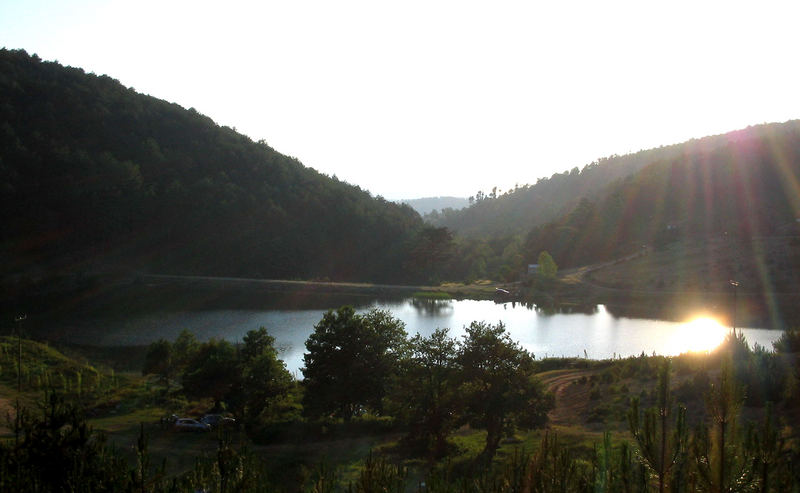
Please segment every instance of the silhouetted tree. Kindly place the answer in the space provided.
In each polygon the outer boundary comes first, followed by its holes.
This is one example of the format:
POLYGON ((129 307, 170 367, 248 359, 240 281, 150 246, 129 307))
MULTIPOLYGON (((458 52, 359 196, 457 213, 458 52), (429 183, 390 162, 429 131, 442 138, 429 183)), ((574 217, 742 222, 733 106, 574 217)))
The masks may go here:
POLYGON ((409 357, 404 361, 403 370, 398 376, 391 396, 394 402, 393 410, 398 418, 406 422, 410 427, 409 438, 412 442, 418 442, 435 457, 440 457, 446 452, 448 435, 457 425, 461 417, 461 397, 459 391, 459 377, 457 361, 457 344, 455 339, 448 337, 448 329, 437 329, 430 337, 422 337, 419 333, 410 340, 409 357))
POLYGON ((246 425, 251 426, 280 418, 281 406, 295 383, 284 362, 278 358, 278 353, 274 346, 274 338, 270 336, 265 328, 249 331, 243 339, 244 343, 240 351, 239 374, 228 398, 235 414, 243 419, 246 425))
POLYGON ((164 339, 159 339, 158 341, 151 343, 145 356, 145 362, 142 371, 142 375, 153 374, 158 375, 159 379, 167 386, 167 392, 169 389, 169 382, 173 375, 175 370, 173 361, 172 346, 170 342, 164 339))
POLYGON ((352 307, 344 306, 335 311, 330 310, 323 317, 307 340, 303 368, 305 393, 303 398, 304 412, 312 416, 336 415, 348 420, 358 413, 362 408, 380 412, 389 379, 397 370, 406 347, 406 334, 403 322, 392 317, 387 311, 373 310, 365 314, 356 314, 352 307))
POLYGON ((210 397, 214 399, 216 409, 221 409, 221 404, 236 386, 240 375, 235 347, 227 341, 218 339, 212 339, 207 342, 201 344, 193 357, 185 368, 182 380, 184 392, 191 398, 210 397))
POLYGON ((493 457, 504 434, 511 433, 515 427, 529 428, 542 427, 547 421, 547 412, 553 407, 553 396, 547 393, 538 378, 534 376, 535 370, 533 357, 510 338, 502 323, 492 326, 484 322, 473 322, 466 330, 459 352, 458 360, 461 370, 463 393, 467 416, 472 426, 487 430, 486 444, 482 455, 487 460, 493 457))
POLYGON ((645 411, 642 423, 639 410, 639 398, 634 398, 631 402, 631 406, 628 414, 629 428, 637 443, 640 457, 649 470, 656 478, 659 492, 663 493, 669 487, 671 475, 676 474, 675 483, 683 484, 686 480, 686 466, 688 438, 685 415, 686 409, 680 406, 673 426, 672 419, 672 404, 670 394, 670 359, 665 359, 659 371, 657 390, 658 403, 656 407, 645 411))
POLYGON ((435 284, 439 281, 440 272, 444 272, 447 263, 453 254, 453 234, 446 228, 436 228, 427 226, 420 230, 414 241, 414 245, 410 252, 407 268, 413 271, 416 278, 435 284))

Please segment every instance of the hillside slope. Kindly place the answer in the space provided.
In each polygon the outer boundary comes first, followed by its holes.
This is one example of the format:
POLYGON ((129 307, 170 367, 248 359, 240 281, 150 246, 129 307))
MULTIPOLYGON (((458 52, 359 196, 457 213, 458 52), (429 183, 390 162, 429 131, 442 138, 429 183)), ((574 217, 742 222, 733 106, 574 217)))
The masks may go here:
POLYGON ((321 174, 272 149, 264 141, 256 142, 192 110, 135 92, 107 76, 99 76, 43 61, 22 51, 0 50, 0 237, 0 251, 5 260, 0 276, 30 276, 121 268, 171 273, 281 278, 328 278, 336 280, 403 280, 401 266, 422 220, 411 208, 371 196, 367 191, 321 174))
POLYGON ((524 233, 533 227, 550 221, 567 211, 585 197, 596 197, 602 194, 606 186, 618 179, 632 175, 655 160, 676 156, 682 152, 681 146, 669 146, 622 156, 612 156, 596 160, 580 169, 576 167, 569 171, 554 174, 548 178, 540 178, 536 184, 519 186, 504 193, 479 191, 471 200, 469 207, 457 210, 446 210, 425 216, 426 221, 435 226, 448 228, 461 235, 471 237, 502 236, 524 233))
MULTIPOLYGON (((478 192, 471 207, 425 216, 426 221, 435 226, 446 227, 462 236, 480 238, 527 234, 531 229, 553 223, 561 223, 577 209, 586 208, 582 201, 592 204, 628 200, 620 195, 638 193, 639 201, 631 210, 631 228, 642 215, 637 207, 643 205, 648 212, 656 206, 674 222, 686 217, 686 211, 672 210, 681 199, 691 200, 690 205, 696 213, 701 203, 707 208, 706 213, 726 207, 724 196, 744 198, 739 203, 739 213, 743 214, 744 204, 758 208, 762 206, 752 200, 770 200, 797 201, 788 190, 776 188, 780 196, 766 194, 746 197, 749 179, 758 180, 751 185, 764 193, 761 180, 787 179, 787 185, 797 178, 798 121, 749 127, 743 130, 691 140, 684 143, 661 147, 621 156, 612 156, 600 159, 583 167, 539 179, 536 184, 517 187, 502 194, 478 192), (708 189, 716 201, 706 203, 695 201, 699 188, 708 189), (755 170, 763 162, 765 173, 755 170), (691 197, 686 196, 684 192, 696 193, 691 197), (739 182, 735 183, 730 179, 734 175, 739 182), (668 194, 672 188, 677 194, 668 194)), ((800 190, 792 190, 795 197, 800 190)), ((787 219, 783 213, 780 221, 787 219)))
MULTIPOLYGON (((769 258, 757 248, 757 240, 766 237, 792 237, 800 234, 800 120, 779 124, 760 125, 714 138, 723 145, 707 146, 686 143, 682 155, 653 162, 634 175, 613 184, 602 197, 592 200, 584 199, 570 211, 556 220, 535 228, 527 235, 527 252, 550 251, 560 266, 575 266, 611 259, 639 250, 642 246, 659 248, 676 241, 720 241, 744 252, 742 256, 758 270, 757 264, 774 263, 786 269, 794 269, 798 265, 784 262, 786 255, 769 258)), ((733 275, 740 267, 726 266, 733 275)))

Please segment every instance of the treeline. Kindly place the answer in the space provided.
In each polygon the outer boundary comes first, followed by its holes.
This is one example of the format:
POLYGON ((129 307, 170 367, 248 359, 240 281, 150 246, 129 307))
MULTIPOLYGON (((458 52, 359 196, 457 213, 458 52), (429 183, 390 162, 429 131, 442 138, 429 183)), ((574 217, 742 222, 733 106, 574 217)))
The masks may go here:
POLYGON ((0 239, 4 259, 1 275, 33 276, 121 268, 148 270, 161 273, 343 280, 409 280, 403 267, 408 250, 412 248, 422 220, 410 207, 399 205, 306 167, 293 158, 281 155, 263 141, 256 142, 190 109, 136 93, 108 76, 99 76, 38 59, 24 51, 0 50, 0 239))
POLYGON ((775 345, 775 352, 749 346, 740 335, 733 334, 712 354, 686 354, 673 358, 642 356, 601 362, 549 360, 535 361, 508 338, 502 327, 473 322, 462 341, 453 341, 443 329, 427 337, 406 338, 402 325, 381 311, 358 315, 345 308, 325 314, 307 343, 305 378, 311 382, 293 382, 277 357, 266 330, 251 331, 239 346, 213 341, 198 343, 187 331, 171 344, 160 341, 151 345, 146 371, 159 371, 165 387, 151 391, 209 396, 218 392, 244 421, 248 434, 257 439, 275 440, 280 430, 293 422, 361 425, 394 416, 390 431, 404 430, 412 459, 425 455, 429 460, 421 481, 411 480, 402 459, 370 453, 356 477, 345 481, 336 470, 322 465, 306 476, 302 484, 285 485, 257 454, 233 445, 229 436, 220 433, 216 452, 178 475, 170 475, 163 464, 153 464, 144 427, 133 447, 133 460, 127 460, 88 426, 81 405, 45 391, 39 412, 18 412, 10 426, 16 438, 0 443, 0 489, 12 491, 286 491, 552 492, 629 491, 793 491, 800 482, 795 414, 800 401, 800 333, 788 330, 775 345), (446 459, 454 451, 446 438, 460 422, 487 431, 486 447, 493 447, 491 427, 500 426, 502 437, 513 433, 513 425, 541 427, 550 401, 530 372, 561 368, 577 364, 586 374, 572 385, 589 385, 598 410, 609 403, 621 383, 625 400, 623 410, 632 439, 607 434, 592 447, 570 444, 554 432, 546 432, 532 452, 520 450, 492 462, 486 450, 465 468, 454 468, 446 459), (274 410, 294 408, 280 419, 274 410), (637 394, 626 389, 635 383, 643 388, 637 394), (169 385, 173 378, 183 383, 183 390, 169 385), (216 372, 227 372, 227 379, 213 380, 216 372), (269 422, 272 434, 262 435, 269 422))
POLYGON ((300 420, 338 419, 347 422, 366 415, 388 419, 407 428, 406 442, 413 447, 437 458, 448 452, 448 436, 464 423, 487 431, 483 456, 489 461, 498 449, 502 438, 518 427, 529 429, 543 426, 553 402, 534 374, 538 370, 533 357, 512 340, 502 324, 494 326, 481 322, 472 322, 461 342, 449 337, 447 329, 440 329, 427 338, 417 335, 408 339, 403 323, 384 311, 376 310, 361 314, 346 306, 325 314, 306 343, 302 382, 295 382, 277 356, 273 341, 264 328, 248 332, 240 346, 217 338, 200 344, 186 330, 173 342, 161 340, 150 345, 142 373, 159 375, 168 393, 172 379, 180 382, 180 387, 172 389, 190 399, 212 398, 215 411, 226 410, 234 415, 255 439, 264 440, 281 434, 281 430, 300 420))
MULTIPOLYGON (((684 153, 681 145, 672 145, 621 156, 615 155, 598 159, 580 168, 576 167, 562 173, 555 173, 551 176, 539 178, 536 183, 519 185, 504 191, 496 187, 478 191, 468 199, 470 207, 462 209, 444 207, 425 215, 425 220, 434 226, 447 228, 462 236, 471 237, 508 236, 527 231, 533 227, 551 221, 570 209, 583 197, 601 196, 605 187, 617 180, 631 175, 655 161, 674 158, 684 153)), ((720 143, 704 142, 704 146, 712 147, 720 143)))

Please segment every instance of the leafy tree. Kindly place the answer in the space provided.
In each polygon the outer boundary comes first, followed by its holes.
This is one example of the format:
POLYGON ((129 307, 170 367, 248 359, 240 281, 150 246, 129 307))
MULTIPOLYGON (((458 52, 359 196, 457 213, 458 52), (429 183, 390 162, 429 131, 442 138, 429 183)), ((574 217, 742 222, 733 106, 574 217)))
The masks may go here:
POLYGON ((277 358, 277 351, 274 346, 275 339, 269 334, 265 327, 261 327, 256 330, 250 330, 243 338, 243 345, 240 354, 241 359, 246 363, 265 355, 271 356, 277 358))
POLYGON ((548 279, 552 279, 556 277, 557 271, 557 266, 551 255, 546 251, 542 251, 538 257, 539 271, 542 277, 548 279))
POLYGON ((199 344, 194 334, 187 329, 183 329, 172 345, 172 355, 173 363, 177 371, 182 371, 193 358, 199 348, 199 344))
POLYGON ((547 420, 547 413, 553 406, 553 396, 546 392, 539 379, 535 377, 534 358, 509 337, 502 322, 494 326, 481 322, 473 322, 467 329, 458 356, 463 385, 463 392, 467 416, 472 426, 487 429, 486 445, 482 454, 486 459, 492 459, 504 434, 511 434, 516 427, 531 428, 543 426, 547 420))
POLYGON ((438 283, 441 272, 444 272, 447 263, 453 254, 454 245, 452 232, 445 228, 437 228, 428 226, 421 229, 414 241, 414 246, 410 252, 407 267, 413 272, 416 277, 430 283, 438 283))
POLYGON ((304 411, 311 416, 337 415, 347 420, 357 414, 362 407, 378 412, 382 412, 382 400, 386 394, 389 378, 397 372, 399 362, 405 350, 406 334, 403 322, 392 317, 387 311, 374 310, 362 315, 356 314, 352 307, 344 306, 335 311, 331 310, 326 313, 306 342, 307 352, 304 356, 304 411))
POLYGON ((456 340, 449 337, 447 329, 437 329, 430 337, 423 337, 418 334, 411 338, 409 356, 405 363, 403 371, 399 374, 393 395, 396 416, 407 422, 410 428, 408 439, 413 442, 418 442, 435 457, 441 457, 447 450, 447 435, 457 426, 460 419, 460 402, 456 345, 456 340))
POLYGON ((182 380, 184 392, 191 398, 210 397, 214 399, 216 409, 221 409, 221 404, 230 394, 231 390, 235 388, 240 374, 235 348, 228 341, 217 339, 212 339, 200 345, 198 350, 188 364, 184 372, 182 380))
POLYGON ((170 342, 162 338, 155 342, 151 343, 145 356, 144 366, 142 370, 142 375, 153 374, 158 375, 161 381, 167 385, 167 391, 169 388, 169 383, 174 371, 172 350, 172 346, 170 342))
POLYGON ((283 361, 278 358, 278 353, 274 346, 274 338, 270 336, 265 328, 249 331, 244 338, 244 343, 240 352, 239 373, 236 383, 229 395, 230 404, 235 414, 243 419, 246 425, 250 426, 280 418, 281 405, 293 387, 294 382, 283 361))

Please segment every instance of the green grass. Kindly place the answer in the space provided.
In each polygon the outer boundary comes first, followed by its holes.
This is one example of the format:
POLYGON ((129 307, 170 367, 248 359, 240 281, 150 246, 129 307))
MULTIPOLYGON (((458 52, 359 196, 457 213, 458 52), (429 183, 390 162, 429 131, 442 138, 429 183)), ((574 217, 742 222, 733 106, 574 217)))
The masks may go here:
POLYGON ((98 418, 89 419, 88 422, 94 429, 108 433, 138 433, 139 423, 145 423, 149 425, 158 423, 161 417, 167 414, 165 410, 155 407, 148 407, 129 411, 119 414, 113 412, 106 416, 98 418))

